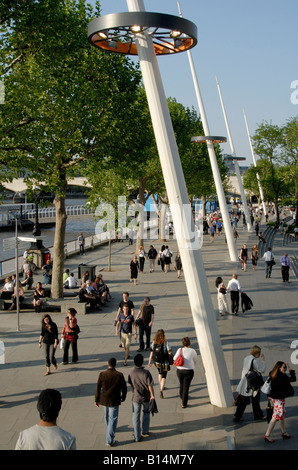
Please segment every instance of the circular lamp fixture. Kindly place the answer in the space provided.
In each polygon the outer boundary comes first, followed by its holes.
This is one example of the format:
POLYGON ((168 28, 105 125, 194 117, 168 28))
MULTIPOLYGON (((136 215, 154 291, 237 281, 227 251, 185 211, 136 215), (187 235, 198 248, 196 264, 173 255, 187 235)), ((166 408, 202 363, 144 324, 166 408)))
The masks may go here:
POLYGON ((211 141, 213 143, 226 143, 227 139, 225 137, 215 136, 195 136, 197 137, 192 137, 191 140, 193 142, 202 143, 206 143, 211 141))
POLYGON ((139 33, 147 33, 152 39, 156 55, 170 54, 184 51, 193 47, 197 44, 197 28, 195 24, 183 18, 165 14, 145 12, 127 12, 123 13, 109 14, 95 19, 90 22, 88 26, 88 41, 94 46, 109 51, 130 55, 138 55, 135 39, 139 33))

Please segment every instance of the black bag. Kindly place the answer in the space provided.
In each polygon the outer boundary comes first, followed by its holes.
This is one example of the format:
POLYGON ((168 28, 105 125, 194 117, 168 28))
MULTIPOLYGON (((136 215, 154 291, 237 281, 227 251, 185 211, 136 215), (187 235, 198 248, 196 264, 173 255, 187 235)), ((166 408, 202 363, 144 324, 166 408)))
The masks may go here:
POLYGON ((219 290, 219 292, 225 295, 227 291, 226 290, 224 287, 221 287, 219 290))
POLYGON ((153 346, 153 361, 159 364, 165 364, 165 361, 166 363, 168 359, 168 355, 167 350, 166 352, 163 344, 161 344, 155 343, 153 346))
POLYGON ((143 322, 144 321, 140 318, 137 318, 135 321, 135 325, 138 326, 140 326, 143 322))
POLYGON ((270 422, 272 418, 273 412, 274 407, 273 406, 271 400, 268 400, 266 409, 267 419, 267 423, 269 423, 270 422))
POLYGON ((259 390, 264 383, 262 376, 260 373, 254 370, 253 369, 253 360, 252 360, 250 368, 246 376, 248 386, 247 388, 252 390, 255 391, 259 390))

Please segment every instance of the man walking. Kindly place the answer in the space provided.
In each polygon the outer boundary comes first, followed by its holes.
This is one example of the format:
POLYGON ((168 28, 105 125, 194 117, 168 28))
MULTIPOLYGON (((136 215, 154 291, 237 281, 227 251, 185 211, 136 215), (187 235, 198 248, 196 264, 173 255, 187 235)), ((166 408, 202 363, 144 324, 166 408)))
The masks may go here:
POLYGON ((95 406, 99 407, 101 404, 104 408, 105 423, 107 427, 106 434, 106 446, 110 447, 116 444, 115 437, 118 419, 119 409, 119 405, 126 399, 127 391, 127 386, 123 374, 115 369, 116 365, 116 358, 110 358, 108 362, 108 369, 100 373, 97 384, 95 396, 95 406))
POLYGON ((271 277, 271 275, 273 264, 275 264, 274 258, 274 254, 272 252, 270 246, 267 251, 264 253, 263 257, 265 261, 265 268, 266 278, 271 277))
POLYGON ((152 326, 154 318, 154 307, 150 303, 150 298, 145 296, 144 302, 141 306, 136 318, 136 319, 141 318, 142 322, 139 326, 139 347, 138 352, 143 351, 145 346, 143 337, 145 332, 146 336, 146 346, 145 351, 150 350, 150 339, 152 326))
POLYGON ((150 265, 150 273, 154 272, 155 265, 155 261, 157 256, 157 252, 155 248, 154 248, 151 244, 148 252, 148 256, 150 265))
POLYGON ((120 325, 120 330, 122 346, 125 351, 125 355, 124 366, 127 366, 127 360, 129 356, 132 333, 132 326, 134 326, 135 334, 135 339, 137 336, 137 331, 133 315, 129 314, 129 305, 123 305, 123 310, 120 314, 116 326, 116 336, 118 336, 119 330, 120 325))
POLYGON ((283 282, 289 282, 289 271, 291 264, 290 259, 287 253, 286 253, 280 258, 281 266, 281 270, 283 282))
POLYGON ((238 315, 239 305, 239 293, 243 291, 242 290, 241 286, 237 278, 237 274, 233 274, 232 279, 228 282, 227 289, 230 293, 231 301, 231 307, 232 313, 235 313, 235 315, 238 315))
POLYGON ((132 399, 133 416, 132 416, 134 432, 134 439, 137 443, 144 437, 149 435, 150 419, 150 402, 154 397, 154 382, 151 373, 143 367, 143 362, 144 358, 142 354, 137 354, 134 359, 135 367, 131 371, 128 377, 128 382, 131 386, 133 394, 132 399), (142 420, 141 419, 141 411, 143 411, 142 420))

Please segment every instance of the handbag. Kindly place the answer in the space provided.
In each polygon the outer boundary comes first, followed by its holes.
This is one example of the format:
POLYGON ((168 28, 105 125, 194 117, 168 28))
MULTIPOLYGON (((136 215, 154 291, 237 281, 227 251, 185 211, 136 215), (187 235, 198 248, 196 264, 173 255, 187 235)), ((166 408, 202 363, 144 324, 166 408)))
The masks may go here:
POLYGON ((267 422, 268 424, 271 421, 273 413, 274 406, 272 404, 271 400, 268 400, 266 408, 267 422))
POLYGON ((180 351, 178 356, 174 363, 174 364, 176 367, 183 366, 184 364, 184 360, 182 348, 180 348, 180 351))
POLYGON ((169 365, 173 365, 174 362, 172 354, 168 354, 168 359, 169 365))
POLYGON ((219 290, 219 292, 225 295, 227 291, 226 290, 224 287, 221 287, 219 290))
POLYGON ((269 395, 271 391, 271 388, 270 377, 268 377, 265 382, 261 388, 261 390, 264 394, 269 395))
POLYGON ((245 376, 246 377, 248 386, 247 389, 251 389, 251 390, 255 391, 259 390, 264 383, 262 376, 260 373, 254 370, 253 369, 253 359, 251 363, 251 364, 250 368, 248 372, 245 376))

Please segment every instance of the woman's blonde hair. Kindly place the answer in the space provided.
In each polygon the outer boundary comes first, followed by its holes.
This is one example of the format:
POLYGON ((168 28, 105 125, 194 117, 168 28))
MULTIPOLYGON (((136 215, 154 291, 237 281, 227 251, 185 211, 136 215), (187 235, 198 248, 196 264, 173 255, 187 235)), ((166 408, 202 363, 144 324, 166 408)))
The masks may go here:
POLYGON ((260 356, 261 352, 261 348, 259 346, 255 345, 251 348, 250 354, 254 356, 254 357, 259 356, 260 356))

